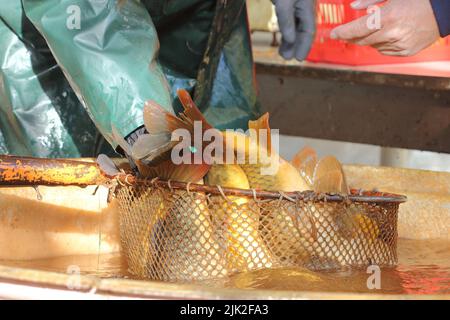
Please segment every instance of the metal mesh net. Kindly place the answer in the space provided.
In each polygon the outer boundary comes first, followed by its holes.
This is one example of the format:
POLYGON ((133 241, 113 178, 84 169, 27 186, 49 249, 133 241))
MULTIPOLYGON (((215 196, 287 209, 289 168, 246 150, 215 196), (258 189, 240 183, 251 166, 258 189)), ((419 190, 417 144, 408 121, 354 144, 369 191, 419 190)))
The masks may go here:
POLYGON ((115 194, 119 202, 121 242, 127 258, 130 273, 138 277, 159 280, 188 282, 222 277, 233 273, 264 268, 289 267, 299 266, 317 270, 367 266, 371 264, 390 266, 396 264, 398 202, 342 199, 342 201, 330 201, 325 197, 310 193, 308 197, 296 197, 264 198, 254 192, 254 196, 221 193, 197 192, 145 184, 121 185, 115 194))

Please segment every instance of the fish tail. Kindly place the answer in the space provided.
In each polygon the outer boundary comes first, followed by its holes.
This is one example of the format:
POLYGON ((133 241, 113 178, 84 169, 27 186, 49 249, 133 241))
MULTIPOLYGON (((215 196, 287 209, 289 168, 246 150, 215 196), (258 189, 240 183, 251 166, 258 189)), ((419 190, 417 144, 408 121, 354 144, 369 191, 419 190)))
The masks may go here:
POLYGON ((143 115, 145 128, 146 128, 149 134, 162 134, 166 133, 170 134, 177 129, 183 128, 189 130, 193 129, 193 125, 187 121, 176 116, 167 111, 155 101, 147 101, 144 106, 143 115))
POLYGON ((294 157, 291 162, 291 163, 299 172, 302 177, 307 183, 309 187, 313 187, 313 180, 314 170, 317 164, 317 154, 315 150, 308 146, 298 152, 294 157))
POLYGON ((321 159, 317 164, 314 171, 314 191, 324 193, 333 193, 348 194, 349 190, 343 170, 342 166, 338 160, 332 156, 328 156, 321 159))
POLYGON ((261 130, 266 130, 267 137, 267 141, 259 141, 259 134, 258 137, 258 144, 261 144, 266 147, 270 155, 272 143, 271 140, 271 131, 269 123, 269 113, 267 112, 263 115, 258 119, 253 121, 251 119, 248 123, 249 130, 250 129, 251 129, 255 130, 258 135, 260 129, 261 130))
MULTIPOLYGON (((184 112, 180 113, 178 117, 167 111, 154 101, 147 101, 144 107, 144 123, 147 130, 150 135, 162 135, 167 134, 168 141, 154 140, 158 142, 158 145, 152 145, 150 149, 157 149, 169 143, 172 139, 172 133, 178 129, 185 129, 194 137, 194 121, 202 121, 202 130, 206 130, 212 127, 206 120, 186 90, 178 90, 178 96, 184 108, 184 112)), ((147 177, 159 177, 163 179, 171 179, 184 182, 197 181, 203 178, 210 166, 202 159, 201 164, 194 161, 188 163, 174 164, 171 159, 165 161, 153 167, 147 167, 142 163, 138 164, 141 174, 147 177)))
POLYGON ((180 116, 184 118, 189 121, 201 121, 203 125, 204 130, 214 128, 208 122, 192 99, 189 93, 185 89, 181 89, 177 91, 178 97, 184 109, 184 111, 180 116))

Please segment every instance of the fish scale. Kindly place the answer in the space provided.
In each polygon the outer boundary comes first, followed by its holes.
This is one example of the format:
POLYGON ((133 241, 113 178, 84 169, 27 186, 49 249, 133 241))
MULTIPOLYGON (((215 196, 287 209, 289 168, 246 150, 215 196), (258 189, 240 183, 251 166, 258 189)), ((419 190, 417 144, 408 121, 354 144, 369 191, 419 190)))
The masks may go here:
MULTIPOLYGON (((228 265, 228 269, 234 271, 242 271, 260 268, 270 268, 273 264, 273 257, 263 241, 258 231, 260 214, 258 206, 252 205, 251 201, 244 197, 237 197, 231 196, 225 199, 221 196, 216 196, 211 199, 218 207, 213 217, 213 221, 218 221, 214 224, 224 226, 218 229, 218 238, 224 240, 226 249, 226 258, 228 265)), ((224 165, 213 165, 205 178, 207 184, 212 185, 218 185, 231 188, 248 189, 249 185, 248 180, 244 172, 240 166, 233 164, 226 164, 224 165)))

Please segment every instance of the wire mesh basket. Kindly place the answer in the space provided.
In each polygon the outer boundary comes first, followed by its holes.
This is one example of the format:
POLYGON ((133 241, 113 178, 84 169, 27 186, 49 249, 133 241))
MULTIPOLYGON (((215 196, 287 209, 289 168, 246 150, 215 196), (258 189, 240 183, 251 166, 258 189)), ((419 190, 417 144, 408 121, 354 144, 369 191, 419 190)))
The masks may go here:
POLYGON ((154 280, 186 282, 218 278, 238 272, 267 268, 288 267, 306 267, 313 270, 336 269, 351 267, 362 267, 374 264, 381 266, 394 266, 397 262, 397 217, 399 204, 405 201, 406 197, 378 192, 365 192, 353 190, 349 196, 317 194, 313 192, 289 193, 234 189, 173 182, 136 180, 132 183, 121 183, 115 193, 119 205, 120 227, 122 246, 127 258, 129 270, 135 276, 154 280))

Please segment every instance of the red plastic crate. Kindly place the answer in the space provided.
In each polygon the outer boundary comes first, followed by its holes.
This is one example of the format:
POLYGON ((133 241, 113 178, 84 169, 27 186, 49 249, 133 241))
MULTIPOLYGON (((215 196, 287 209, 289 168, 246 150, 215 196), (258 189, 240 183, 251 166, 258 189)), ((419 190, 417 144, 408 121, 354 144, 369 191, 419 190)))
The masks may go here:
POLYGON ((366 10, 355 10, 350 7, 350 3, 354 0, 317 0, 317 33, 316 38, 310 53, 307 59, 308 61, 352 65, 363 65, 388 64, 433 61, 450 60, 450 41, 449 37, 440 40, 435 44, 416 55, 411 57, 399 57, 385 56, 381 54, 375 49, 368 46, 360 46, 352 44, 339 40, 334 40, 330 38, 330 33, 333 28, 337 26, 351 21, 366 14, 366 10))

